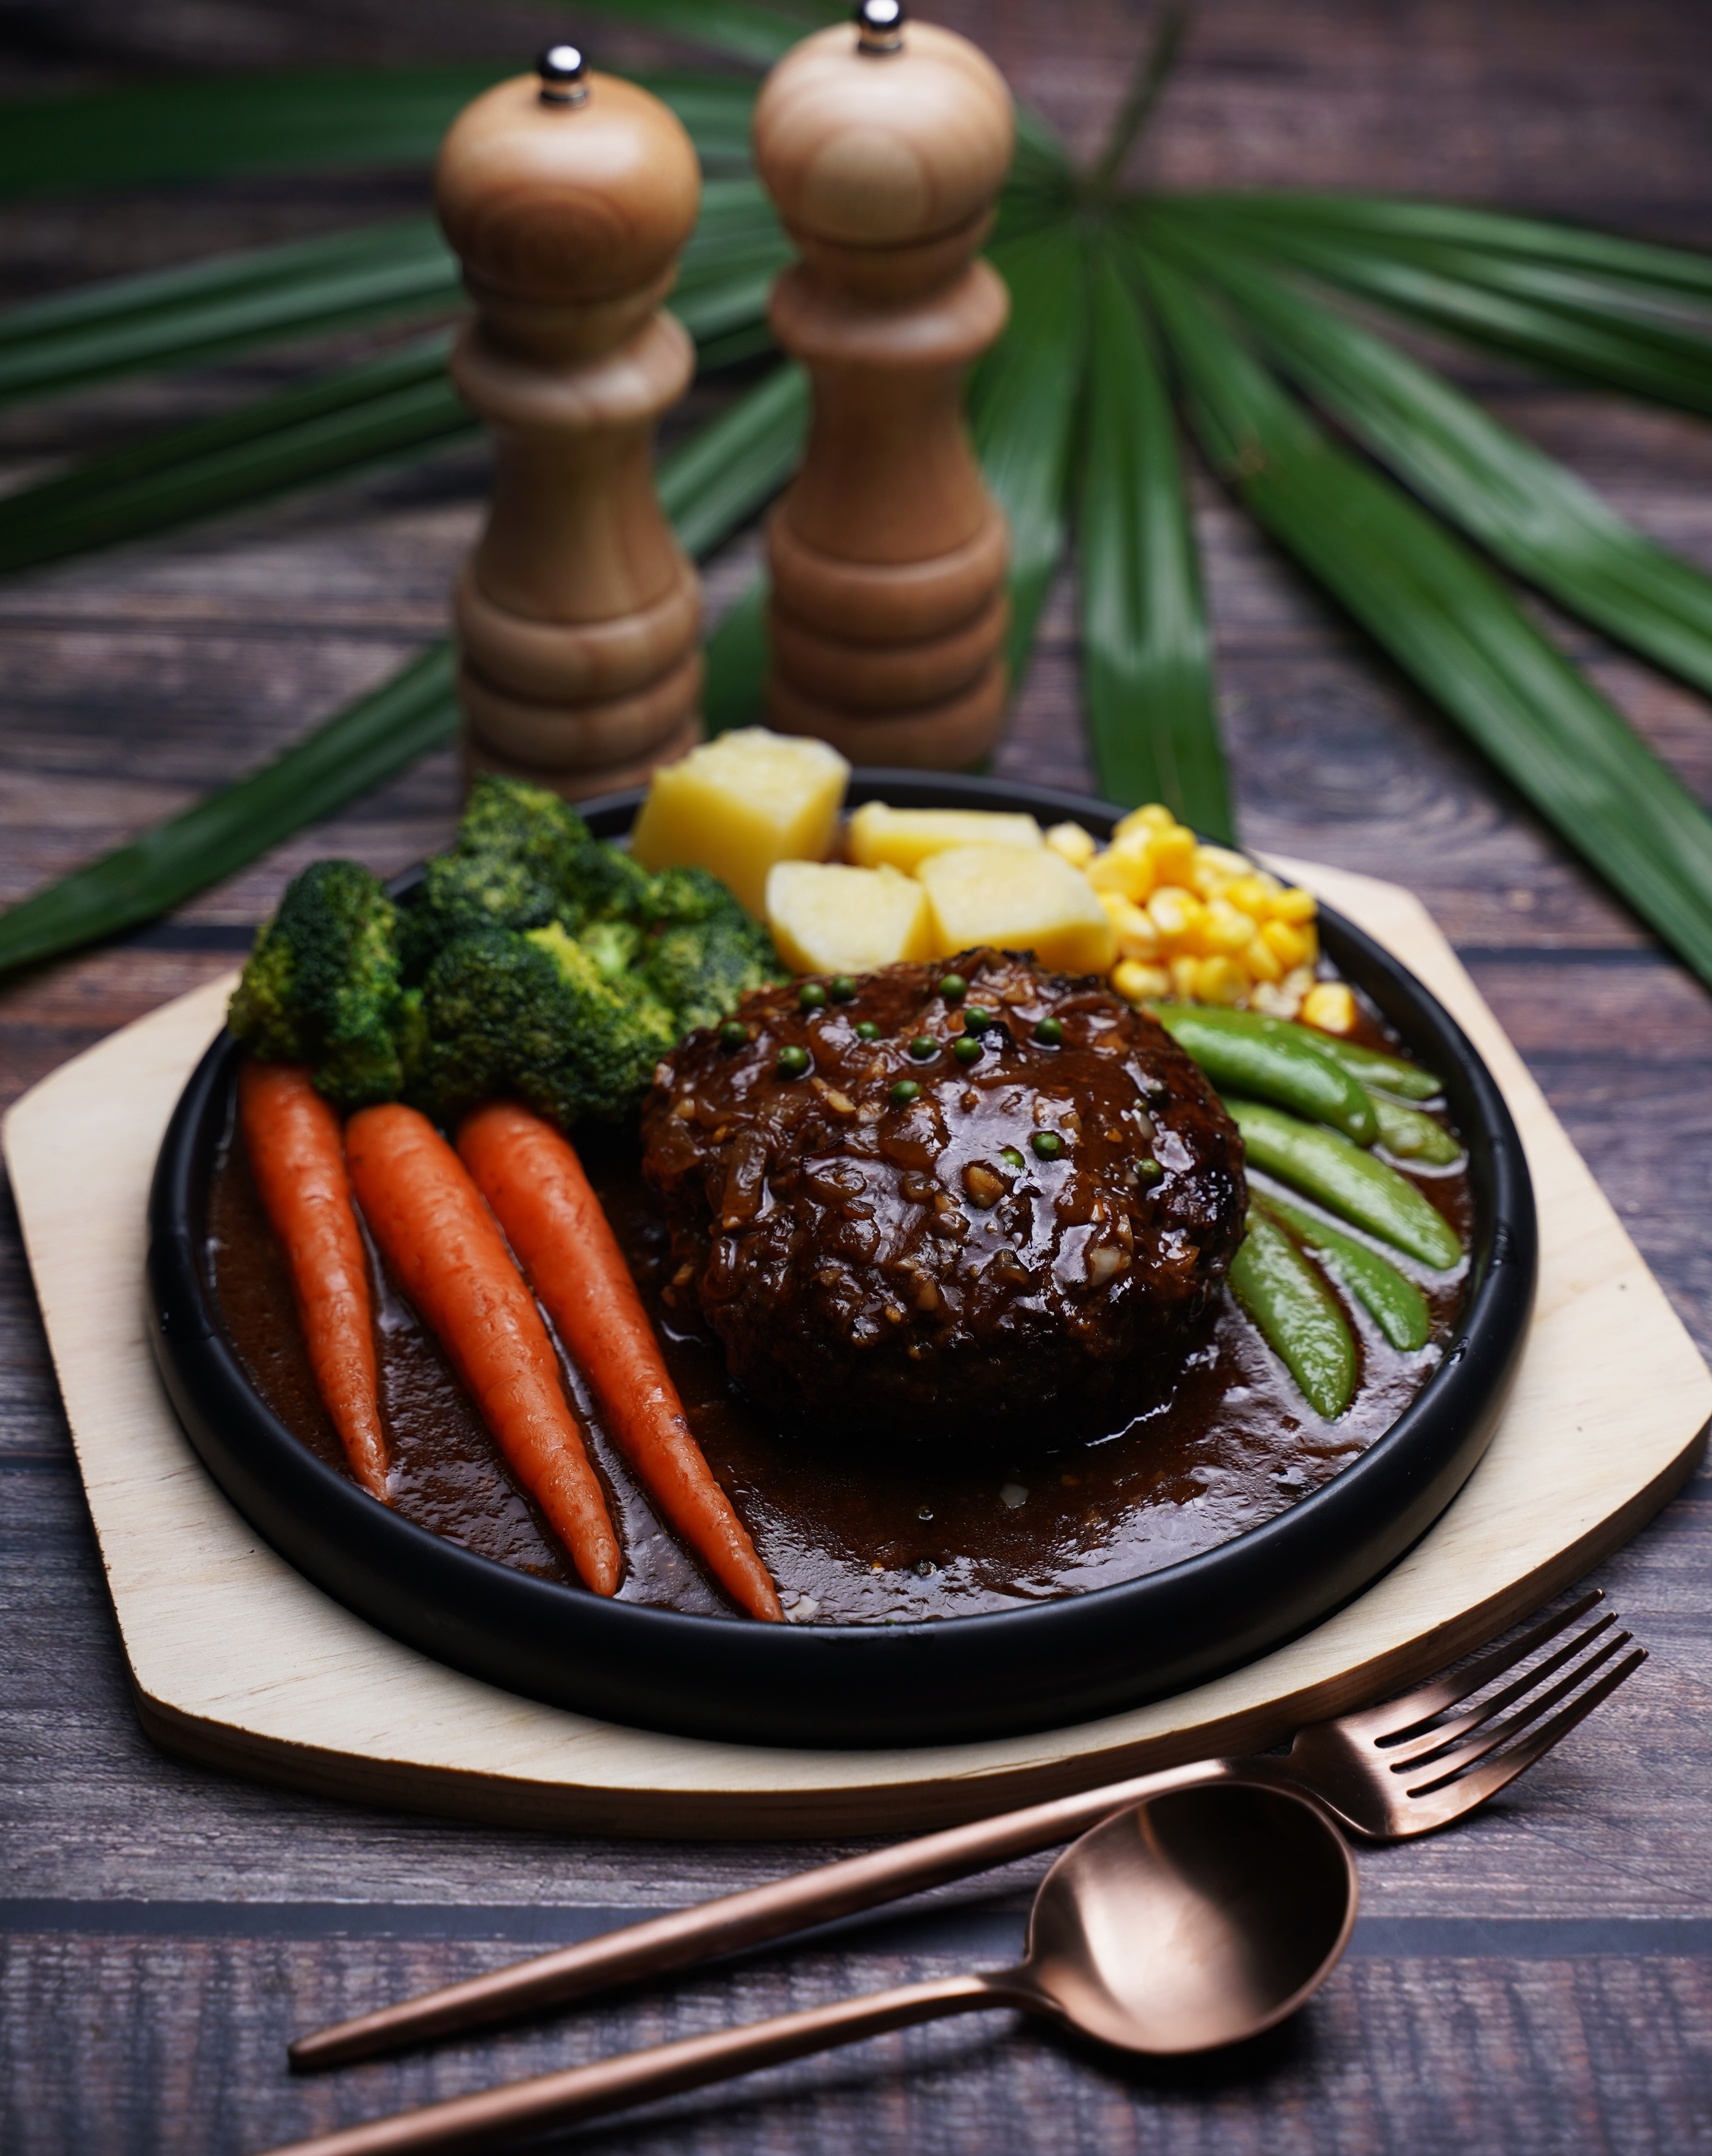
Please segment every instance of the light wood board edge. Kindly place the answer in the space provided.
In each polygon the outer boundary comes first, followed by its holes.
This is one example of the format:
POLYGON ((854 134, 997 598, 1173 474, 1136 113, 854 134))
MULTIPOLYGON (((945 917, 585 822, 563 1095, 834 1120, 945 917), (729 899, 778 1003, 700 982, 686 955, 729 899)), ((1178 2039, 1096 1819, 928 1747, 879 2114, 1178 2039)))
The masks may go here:
POLYGON ((1522 1128, 1540 1201, 1543 1276, 1534 1333, 1510 1409, 1488 1460, 1434 1531, 1371 1590, 1300 1640, 1194 1691, 1083 1727, 988 1743, 913 1752, 821 1753, 717 1745, 603 1725, 503 1693, 419 1657, 332 1604, 259 1543, 200 1469, 161 1393, 144 1337, 141 1306, 141 1203, 160 1132, 191 1064, 215 1030, 229 983, 214 983, 98 1045, 44 1081, 5 1120, 5 1148, 144 1727, 167 1748, 229 1770, 347 1799, 558 1830, 749 1836, 896 1830, 947 1822, 1157 1764, 1274 1743, 1297 1725, 1416 1681, 1571 1582, 1649 1518, 1691 1470, 1712 1403, 1706 1368, 1510 1044, 1417 901, 1375 880, 1290 863, 1289 869, 1388 944, 1442 997, 1485 1055, 1522 1128), (1625 1343, 1620 1384, 1599 1350, 1617 1328, 1625 1343))

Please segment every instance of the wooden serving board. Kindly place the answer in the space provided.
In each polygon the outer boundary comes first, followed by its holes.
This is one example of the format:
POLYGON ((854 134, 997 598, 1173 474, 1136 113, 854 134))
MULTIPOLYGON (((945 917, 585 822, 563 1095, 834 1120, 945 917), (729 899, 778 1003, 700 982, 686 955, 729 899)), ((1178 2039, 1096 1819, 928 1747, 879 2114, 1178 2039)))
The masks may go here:
POLYGON ((1305 1637, 1215 1682, 1123 1715, 1043 1734, 948 1748, 836 1753, 722 1745, 602 1723, 509 1694, 436 1664, 369 1626, 309 1584, 254 1534, 201 1467, 157 1381, 143 1324, 144 1206, 158 1143, 183 1081, 218 1028, 231 981, 216 981, 113 1035, 36 1086, 5 1119, 4 1150, 144 1728, 167 1749, 243 1774, 342 1797, 535 1826, 653 1835, 747 1837, 901 1830, 940 1825, 1187 1758, 1271 1745, 1297 1726, 1411 1684, 1560 1590, 1637 1531, 1689 1472, 1712 1408, 1712 1376, 1523 1065, 1421 904, 1397 886, 1299 863, 1279 863, 1385 942, 1441 998, 1473 1038, 1511 1105, 1535 1177, 1542 1243, 1540 1296, 1513 1400, 1486 1459, 1431 1534, 1366 1594, 1305 1637))

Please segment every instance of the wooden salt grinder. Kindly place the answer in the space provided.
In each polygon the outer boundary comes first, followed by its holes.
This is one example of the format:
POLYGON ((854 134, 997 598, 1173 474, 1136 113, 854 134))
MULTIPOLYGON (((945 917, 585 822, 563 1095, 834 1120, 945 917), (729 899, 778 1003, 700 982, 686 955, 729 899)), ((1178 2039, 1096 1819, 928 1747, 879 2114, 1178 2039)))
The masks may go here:
POLYGON ((467 106, 445 136, 435 172, 436 206, 477 311, 459 336, 450 367, 458 391, 494 429, 496 468, 490 521, 455 588, 467 765, 529 777, 575 798, 634 783, 700 739, 700 582, 661 511, 652 480, 652 441, 659 415, 683 393, 694 372, 694 346, 679 322, 659 310, 700 210, 700 172, 693 146, 675 115, 648 93, 622 80, 586 70, 576 49, 560 45, 542 56, 537 73, 504 81, 467 106))
POLYGON ((1003 328, 1009 297, 997 274, 975 256, 1014 146, 1014 111, 1002 78, 976 47, 945 29, 904 20, 900 0, 862 0, 855 26, 833 26, 797 45, 767 76, 755 111, 756 164, 803 258, 777 280, 769 313, 778 341, 807 364, 813 381, 814 416, 803 468, 769 523, 773 667, 767 692, 771 723, 785 732, 818 735, 859 762, 954 768, 972 764, 993 746, 1003 716, 1008 527, 983 484, 961 412, 966 370, 1003 328))

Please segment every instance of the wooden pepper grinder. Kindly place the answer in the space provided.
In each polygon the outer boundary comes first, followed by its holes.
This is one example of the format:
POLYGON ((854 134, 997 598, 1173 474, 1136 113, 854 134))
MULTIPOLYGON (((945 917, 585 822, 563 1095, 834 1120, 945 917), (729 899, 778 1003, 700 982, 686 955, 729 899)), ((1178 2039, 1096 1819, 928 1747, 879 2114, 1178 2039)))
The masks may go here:
POLYGON ((802 470, 771 519, 771 721, 782 731, 819 736, 858 762, 955 768, 972 764, 992 747, 1002 721, 1008 527, 982 480, 961 412, 961 388, 971 363, 996 340, 1009 312, 1007 289, 989 264, 975 259, 1014 146, 1014 110, 1002 77, 972 44, 945 29, 905 20, 901 0, 862 0, 854 26, 838 25, 804 39, 775 67, 761 89, 752 128, 756 167, 803 259, 778 279, 769 315, 780 344, 806 363, 813 382, 814 417, 802 470))
POLYGON ((477 312, 459 334, 450 364, 457 389, 494 429, 496 468, 490 521, 455 588, 467 765, 531 778, 576 798, 634 783, 699 740, 700 583, 663 515, 652 480, 652 441, 659 414, 681 396, 694 374, 694 345, 679 322, 660 309, 700 210, 700 172, 694 146, 675 115, 650 94, 622 80, 587 70, 574 47, 556 46, 530 74, 501 83, 466 107, 443 140, 434 174, 437 208, 477 312))

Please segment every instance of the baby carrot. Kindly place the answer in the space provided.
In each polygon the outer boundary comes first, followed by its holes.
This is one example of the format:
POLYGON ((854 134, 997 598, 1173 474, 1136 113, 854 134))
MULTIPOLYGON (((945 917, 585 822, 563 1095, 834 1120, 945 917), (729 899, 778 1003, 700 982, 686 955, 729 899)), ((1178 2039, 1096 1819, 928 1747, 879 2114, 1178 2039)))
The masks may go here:
POLYGON ((480 1107, 464 1121, 457 1147, 569 1351, 598 1396, 613 1433, 669 1522, 740 1606, 756 1617, 777 1621, 782 1614, 775 1586, 692 1434, 627 1264, 574 1149, 554 1127, 517 1104, 499 1101, 480 1107))
POLYGON ((387 1104, 361 1111, 346 1127, 346 1143, 352 1183, 366 1220, 407 1292, 433 1330, 515 1471, 541 1506, 587 1587, 609 1596, 619 1584, 623 1559, 603 1496, 562 1388, 556 1358, 536 1305, 479 1195, 455 1154, 424 1116, 400 1104, 387 1104))
POLYGON ((238 1077, 239 1123, 250 1167, 263 1206, 288 1255, 300 1322, 320 1393, 358 1481, 376 1498, 387 1503, 388 1465, 378 1405, 377 1369, 365 1250, 354 1212, 337 1111, 315 1091, 303 1066, 244 1061, 238 1077))

